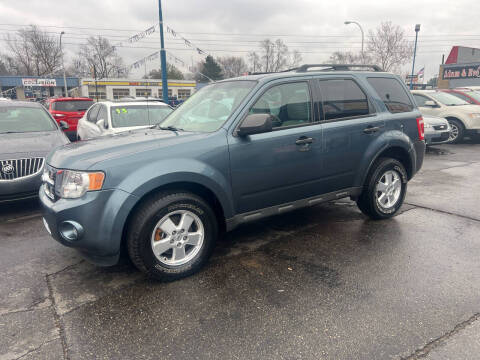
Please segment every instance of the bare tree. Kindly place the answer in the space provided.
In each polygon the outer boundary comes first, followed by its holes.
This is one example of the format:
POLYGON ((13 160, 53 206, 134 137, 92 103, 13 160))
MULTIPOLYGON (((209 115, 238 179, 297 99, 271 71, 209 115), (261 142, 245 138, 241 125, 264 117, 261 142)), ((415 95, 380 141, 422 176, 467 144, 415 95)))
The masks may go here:
POLYGON ((252 64, 258 60, 259 70, 265 72, 275 72, 287 69, 289 67, 296 67, 301 61, 301 56, 298 51, 290 52, 287 45, 280 39, 273 41, 269 39, 266 39, 261 41, 259 45, 260 49, 260 55, 254 52, 250 53, 249 57, 251 64, 252 64))
POLYGON ((374 31, 370 30, 368 35, 369 39, 367 50, 372 57, 374 61, 386 71, 398 72, 401 66, 407 63, 411 59, 413 52, 413 45, 411 41, 407 40, 404 31, 397 25, 395 25, 390 22, 384 22, 374 31))
POLYGON ((373 62, 373 61, 369 53, 362 54, 358 52, 358 54, 350 52, 334 51, 329 58, 329 62, 335 64, 356 64, 369 63, 373 62))
POLYGON ((8 34, 5 38, 6 43, 10 53, 7 62, 14 72, 18 74, 35 75, 39 76, 53 73, 60 70, 61 60, 61 51, 57 37, 49 35, 47 32, 41 31, 36 25, 31 25, 30 27, 18 30, 16 34, 12 36, 8 34))
POLYGON ((247 57, 250 64, 250 68, 252 72, 256 72, 261 70, 260 67, 260 57, 257 52, 253 51, 252 51, 248 53, 247 57))
POLYGON ((231 78, 240 76, 249 70, 245 61, 242 57, 228 56, 224 57, 217 58, 217 63, 219 63, 222 68, 223 72, 225 78, 231 78))
POLYGON ((118 55, 115 47, 111 45, 108 39, 99 36, 97 37, 88 37, 86 45, 81 46, 78 55, 78 60, 80 68, 87 68, 90 70, 95 67, 97 75, 97 78, 120 77, 128 76, 128 70, 125 66, 122 58, 118 55))

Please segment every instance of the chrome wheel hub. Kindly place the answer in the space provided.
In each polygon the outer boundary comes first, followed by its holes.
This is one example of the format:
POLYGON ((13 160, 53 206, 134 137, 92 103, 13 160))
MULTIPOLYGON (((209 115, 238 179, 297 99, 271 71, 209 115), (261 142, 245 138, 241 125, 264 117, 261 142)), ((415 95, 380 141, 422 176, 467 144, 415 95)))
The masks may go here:
POLYGON ((453 123, 450 123, 451 127, 451 131, 449 135, 449 141, 453 141, 457 139, 459 131, 458 127, 453 123))
POLYGON ((202 247, 205 233, 203 224, 199 217, 191 211, 185 210, 177 210, 169 213, 160 220, 154 227, 151 238, 151 244, 153 252, 158 261, 166 265, 173 266, 180 266, 192 260, 199 252, 202 247))
POLYGON ((396 205, 399 201, 402 189, 401 178, 400 174, 394 170, 390 170, 385 172, 379 180, 376 185, 375 192, 376 201, 378 206, 383 209, 390 209, 396 205))

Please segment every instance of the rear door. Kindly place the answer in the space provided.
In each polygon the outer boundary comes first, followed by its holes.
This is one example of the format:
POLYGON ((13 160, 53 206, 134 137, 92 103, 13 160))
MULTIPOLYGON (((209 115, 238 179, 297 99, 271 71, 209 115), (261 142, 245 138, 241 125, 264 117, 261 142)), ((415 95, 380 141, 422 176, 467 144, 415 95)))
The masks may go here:
POLYGON ((371 143, 385 131, 385 121, 382 114, 378 114, 367 92, 353 76, 332 76, 316 80, 322 102, 320 108, 323 113, 323 135, 322 139, 323 155, 322 187, 326 193, 349 188, 354 186, 355 177, 361 164, 362 157, 371 143))

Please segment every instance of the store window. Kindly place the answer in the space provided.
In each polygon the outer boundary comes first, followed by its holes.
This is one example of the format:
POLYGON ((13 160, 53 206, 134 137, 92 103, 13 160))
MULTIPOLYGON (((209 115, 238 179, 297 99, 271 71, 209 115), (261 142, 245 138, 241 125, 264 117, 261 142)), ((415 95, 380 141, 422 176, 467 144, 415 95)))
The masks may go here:
MULTIPOLYGON (((163 97, 163 93, 162 89, 159 89, 158 92, 158 97, 161 98, 163 97)), ((168 89, 168 97, 171 98, 173 94, 172 91, 172 89, 168 89)))
POLYGON ((112 88, 113 98, 115 100, 117 100, 125 97, 129 97, 130 95, 130 90, 128 89, 114 88, 113 90, 112 88))
POLYGON ((191 90, 189 89, 179 89, 177 98, 180 100, 181 99, 187 99, 191 94, 191 90))
POLYGON ((107 99, 106 94, 106 90, 105 86, 96 86, 98 87, 93 86, 89 86, 88 89, 88 97, 96 100, 97 98, 97 94, 99 100, 103 100, 107 99))
POLYGON ((137 88, 136 91, 136 96, 139 97, 151 97, 152 95, 152 91, 151 89, 147 89, 137 88))

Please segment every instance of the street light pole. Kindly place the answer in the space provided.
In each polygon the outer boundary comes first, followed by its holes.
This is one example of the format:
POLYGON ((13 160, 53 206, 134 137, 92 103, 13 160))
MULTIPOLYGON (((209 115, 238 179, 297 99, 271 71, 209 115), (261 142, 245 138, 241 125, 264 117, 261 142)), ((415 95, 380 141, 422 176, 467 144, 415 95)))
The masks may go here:
POLYGON ((416 24, 415 27, 416 36, 415 39, 414 51, 413 58, 412 71, 410 81, 410 89, 413 89, 413 81, 415 65, 416 52, 417 46, 418 34, 420 30, 420 24, 416 24))
POLYGON ((352 24, 356 24, 359 28, 361 32, 362 38, 362 45, 361 49, 362 59, 362 64, 364 61, 364 32, 362 27, 358 22, 354 21, 345 21, 344 24, 347 25, 352 24))
POLYGON ((160 43, 161 47, 160 52, 161 65, 162 75, 162 94, 163 100, 167 105, 169 101, 168 96, 168 86, 167 71, 166 56, 164 43, 163 22, 163 17, 162 13, 161 0, 158 0, 159 12, 159 17, 160 39, 160 43))
POLYGON ((65 97, 68 97, 68 92, 66 78, 64 62, 64 57, 62 47, 62 37, 65 33, 63 30, 60 34, 60 47, 62 62, 63 76, 65 93, 65 97))

